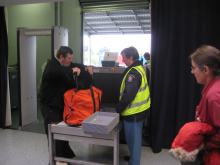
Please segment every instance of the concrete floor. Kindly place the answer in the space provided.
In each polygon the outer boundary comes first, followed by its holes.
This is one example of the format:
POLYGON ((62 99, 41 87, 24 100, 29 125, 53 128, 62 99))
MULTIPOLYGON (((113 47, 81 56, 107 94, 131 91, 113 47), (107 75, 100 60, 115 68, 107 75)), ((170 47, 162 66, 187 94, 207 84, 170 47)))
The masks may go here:
MULTIPOLYGON (((0 165, 48 165, 49 161, 48 145, 43 123, 43 119, 40 110, 40 104, 38 99, 38 117, 39 123, 23 131, 18 131, 19 123, 19 109, 12 109, 12 124, 9 128, 4 130, 0 128, 0 165)), ((83 143, 70 142, 71 147, 77 156, 76 159, 81 160, 111 164, 113 163, 113 148, 111 147, 95 145, 91 144, 83 143)), ((142 146, 141 165, 180 165, 180 162, 175 159, 168 153, 169 149, 163 149, 160 153, 154 154, 149 146, 151 146, 149 136, 143 136, 142 146)), ((122 130, 120 133, 119 162, 120 165, 126 165, 129 163, 123 160, 123 156, 129 155, 129 151, 123 136, 125 134, 121 134, 122 130)))
MULTIPOLYGON (((48 165, 49 159, 48 146, 47 142, 47 138, 45 134, 29 132, 15 130, 9 129, 0 129, 0 165, 48 165)), ((70 146, 74 151, 77 156, 76 159, 83 160, 112 164, 113 160, 113 148, 111 147, 101 146, 84 143, 80 143, 70 142, 70 146)), ((168 153, 169 149, 164 149, 159 153, 156 154, 152 152, 151 148, 149 147, 142 146, 141 165, 180 165, 180 162, 175 159, 168 153)), ((129 155, 129 151, 126 144, 120 144, 119 151, 120 156, 119 165, 127 165, 128 163, 122 159, 125 155, 129 155)))

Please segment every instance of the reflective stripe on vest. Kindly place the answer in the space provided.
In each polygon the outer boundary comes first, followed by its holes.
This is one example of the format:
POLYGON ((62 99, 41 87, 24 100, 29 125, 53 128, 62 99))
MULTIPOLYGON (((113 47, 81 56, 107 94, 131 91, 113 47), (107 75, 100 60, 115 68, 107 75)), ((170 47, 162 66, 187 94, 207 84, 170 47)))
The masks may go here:
POLYGON ((146 64, 150 64, 150 60, 147 60, 146 64))
POLYGON ((120 95, 119 99, 120 101, 123 94, 125 87, 125 81, 128 74, 132 68, 136 69, 141 75, 142 79, 140 87, 137 94, 136 95, 135 99, 131 102, 121 114, 123 116, 131 115, 142 112, 143 111, 147 110, 150 106, 151 101, 150 98, 149 86, 148 85, 146 75, 144 70, 142 66, 135 66, 137 67, 133 67, 127 72, 122 81, 120 91, 120 95))

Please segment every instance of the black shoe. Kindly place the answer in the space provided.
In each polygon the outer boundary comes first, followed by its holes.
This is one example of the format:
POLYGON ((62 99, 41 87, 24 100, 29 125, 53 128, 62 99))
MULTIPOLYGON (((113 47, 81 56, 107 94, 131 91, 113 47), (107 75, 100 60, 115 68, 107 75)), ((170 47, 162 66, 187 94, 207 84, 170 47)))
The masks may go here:
POLYGON ((124 160, 128 162, 129 162, 131 156, 124 156, 124 160))

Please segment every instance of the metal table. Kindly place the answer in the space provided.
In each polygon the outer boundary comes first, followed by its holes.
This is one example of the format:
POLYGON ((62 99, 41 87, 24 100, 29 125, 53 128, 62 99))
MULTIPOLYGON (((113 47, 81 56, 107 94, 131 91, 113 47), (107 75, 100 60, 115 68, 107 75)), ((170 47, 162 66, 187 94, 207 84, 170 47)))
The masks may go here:
POLYGON ((61 161, 71 163, 76 163, 86 165, 105 165, 99 163, 80 160, 68 159, 69 158, 56 157, 55 142, 55 140, 62 140, 80 142, 93 144, 114 147, 113 161, 113 165, 119 165, 119 129, 120 129, 118 124, 109 134, 105 135, 105 134, 85 133, 81 128, 65 126, 52 125, 48 125, 48 129, 49 147, 49 157, 50 165, 55 165, 55 161, 61 161))

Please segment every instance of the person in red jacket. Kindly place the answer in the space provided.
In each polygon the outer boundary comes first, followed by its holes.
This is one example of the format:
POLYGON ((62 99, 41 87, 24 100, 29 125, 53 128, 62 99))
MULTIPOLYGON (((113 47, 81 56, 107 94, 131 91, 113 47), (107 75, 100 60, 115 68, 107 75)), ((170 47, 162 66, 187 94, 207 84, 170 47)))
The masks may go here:
POLYGON ((220 165, 220 51, 216 48, 208 45, 204 45, 200 47, 190 56, 192 67, 191 73, 196 77, 197 83, 205 85, 202 93, 202 97, 200 102, 196 110, 195 121, 206 123, 216 129, 217 133, 211 136, 208 136, 205 141, 205 146, 202 152, 202 161, 198 161, 190 163, 186 163, 182 162, 182 165, 197 165, 201 164, 210 165, 220 165))

